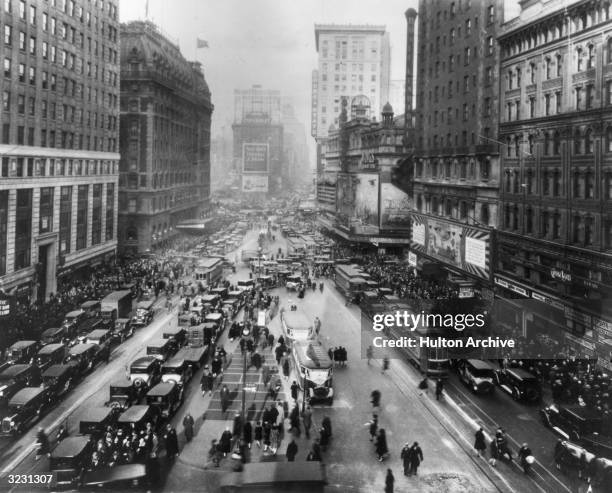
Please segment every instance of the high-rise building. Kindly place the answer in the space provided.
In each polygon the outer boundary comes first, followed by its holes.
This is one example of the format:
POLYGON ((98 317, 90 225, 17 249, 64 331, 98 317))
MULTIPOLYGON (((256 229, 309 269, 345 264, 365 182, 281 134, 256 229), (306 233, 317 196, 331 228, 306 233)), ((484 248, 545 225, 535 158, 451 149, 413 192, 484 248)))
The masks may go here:
POLYGON ((285 102, 282 106, 282 116, 284 156, 284 161, 282 169, 284 183, 291 187, 308 182, 311 178, 311 174, 306 137, 306 129, 303 123, 296 118, 294 108, 292 104, 285 102))
POLYGON ((501 79, 499 140, 503 142, 499 244, 495 280, 496 288, 504 297, 505 321, 525 335, 550 334, 557 340, 572 347, 576 353, 589 358, 600 357, 599 363, 611 370, 612 338, 612 307, 606 302, 612 295, 612 15, 608 2, 552 1, 531 0, 521 2, 522 11, 519 16, 504 25, 499 40, 501 55, 501 79))
POLYGON ((135 21, 121 26, 121 144, 119 241, 121 250, 127 252, 143 252, 172 238, 177 232, 177 227, 182 221, 199 219, 208 213, 210 197, 210 130, 213 107, 210 92, 199 63, 187 61, 182 55, 178 46, 149 21, 135 21))
POLYGON ((389 35, 384 26, 364 25, 334 25, 315 24, 315 40, 318 57, 318 69, 313 72, 313 82, 311 135, 317 139, 326 137, 330 126, 338 127, 341 97, 367 97, 372 117, 380 114, 389 97, 390 75, 390 50, 389 35))
POLYGON ((416 108, 416 146, 414 158, 414 186, 415 210, 412 228, 412 246, 420 261, 434 260, 444 266, 440 273, 489 283, 491 279, 492 228, 497 225, 499 177, 499 156, 497 140, 498 112, 497 108, 499 52, 495 41, 504 17, 503 0, 486 0, 433 2, 420 0, 418 14, 417 91, 416 108))
POLYGON ((396 80, 391 80, 390 85, 389 98, 389 102, 392 107, 397 114, 404 114, 405 98, 405 87, 406 81, 403 79, 396 80))
POLYGON ((0 156, 0 288, 32 301, 46 299, 60 287, 68 273, 114 256, 117 245, 117 225, 119 98, 119 56, 118 9, 116 1, 92 2, 81 0, 65 0, 54 2, 21 0, 3 2, 0 18, 3 38, 0 44, 0 56, 3 66, 0 88, 2 94, 0 156))
POLYGON ((275 193, 282 190, 283 130, 281 119, 281 98, 280 91, 263 89, 258 84, 249 89, 234 91, 235 96, 234 121, 232 128, 234 137, 233 145, 234 169, 241 175, 241 192, 262 194, 275 193))

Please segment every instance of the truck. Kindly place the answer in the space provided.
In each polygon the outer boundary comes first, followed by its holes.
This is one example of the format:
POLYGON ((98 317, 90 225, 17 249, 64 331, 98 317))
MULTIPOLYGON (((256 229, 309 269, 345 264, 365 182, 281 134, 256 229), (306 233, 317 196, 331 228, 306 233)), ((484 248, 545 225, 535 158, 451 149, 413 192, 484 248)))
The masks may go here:
POLYGON ((131 290, 124 290, 120 291, 114 291, 101 300, 101 315, 103 319, 111 320, 113 321, 119 318, 129 318, 130 313, 132 310, 132 301, 133 299, 131 290))

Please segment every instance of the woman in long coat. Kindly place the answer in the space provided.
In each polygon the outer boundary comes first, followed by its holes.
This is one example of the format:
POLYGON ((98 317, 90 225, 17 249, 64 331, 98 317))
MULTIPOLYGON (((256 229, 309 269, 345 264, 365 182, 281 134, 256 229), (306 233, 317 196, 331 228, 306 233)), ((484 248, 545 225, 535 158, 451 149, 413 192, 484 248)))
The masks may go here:
POLYGON ((222 433, 219 444, 220 453, 221 451, 225 457, 229 452, 230 454, 231 448, 232 434, 229 428, 225 428, 227 429, 222 433))
POLYGON ((486 449, 486 442, 484 432, 482 426, 475 434, 475 438, 474 447, 477 452, 479 456, 483 456, 486 449))
POLYGON ((385 430, 381 428, 378 433, 375 446, 379 462, 382 462, 388 453, 388 449, 385 430))

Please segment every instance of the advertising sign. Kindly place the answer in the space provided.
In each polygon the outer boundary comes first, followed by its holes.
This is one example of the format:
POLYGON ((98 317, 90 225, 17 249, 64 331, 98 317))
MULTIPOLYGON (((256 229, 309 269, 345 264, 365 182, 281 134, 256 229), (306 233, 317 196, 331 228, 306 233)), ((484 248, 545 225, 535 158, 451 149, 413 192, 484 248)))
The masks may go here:
POLYGON ((378 174, 361 174, 339 175, 337 182, 337 209, 338 213, 336 216, 339 223, 349 228, 352 233, 359 234, 378 234, 379 230, 378 203, 378 174))
POLYGON ((421 214, 411 213, 412 227, 412 248, 449 265, 460 269, 472 275, 488 280, 491 276, 490 264, 491 260, 491 236, 490 232, 477 227, 458 224, 447 220, 427 217, 421 214))
POLYGON ((268 171, 269 149, 268 144, 260 143, 243 143, 243 172, 248 173, 267 173, 268 171))
POLYGON ((416 267, 417 265, 417 255, 413 252, 409 252, 408 255, 408 264, 411 266, 416 267))
POLYGON ((242 192, 259 192, 268 193, 268 175, 242 175, 242 192))
POLYGON ((381 203, 380 212, 380 228, 406 229, 410 229, 410 218, 409 211, 412 210, 410 197, 404 192, 391 183, 381 183, 380 192, 381 203))

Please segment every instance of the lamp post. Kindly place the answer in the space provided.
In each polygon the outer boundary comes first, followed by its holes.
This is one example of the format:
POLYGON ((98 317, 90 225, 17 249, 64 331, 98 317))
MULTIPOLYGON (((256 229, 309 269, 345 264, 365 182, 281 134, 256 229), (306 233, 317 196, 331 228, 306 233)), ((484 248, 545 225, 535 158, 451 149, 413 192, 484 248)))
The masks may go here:
POLYGON ((246 416, 246 391, 247 357, 247 340, 251 335, 251 330, 250 325, 247 321, 242 331, 241 337, 244 342, 243 360, 243 364, 242 383, 243 381, 242 390, 241 413, 241 437, 244 441, 244 427, 246 416))
POLYGON ((261 261, 262 251, 262 247, 258 247, 258 275, 261 275, 261 261))

